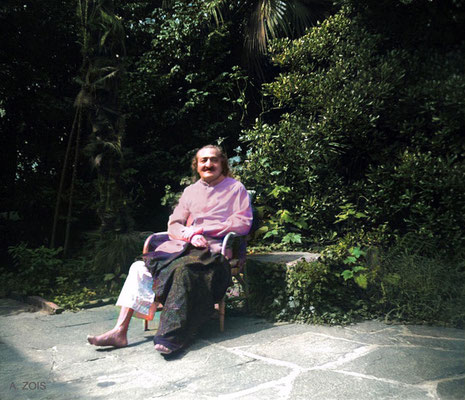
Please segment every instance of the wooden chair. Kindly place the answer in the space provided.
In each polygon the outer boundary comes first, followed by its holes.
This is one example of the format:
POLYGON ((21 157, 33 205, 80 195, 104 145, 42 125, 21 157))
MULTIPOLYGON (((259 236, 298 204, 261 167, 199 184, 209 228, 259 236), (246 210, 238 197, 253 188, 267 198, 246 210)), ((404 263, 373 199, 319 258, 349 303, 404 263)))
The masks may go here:
MULTIPOLYGON (((242 287, 247 297, 248 293, 247 286, 241 275, 245 265, 246 249, 246 236, 240 236, 233 232, 226 234, 223 240, 221 250, 221 254, 227 258, 231 265, 231 274, 239 283, 242 287)), ((150 235, 145 241, 143 249, 143 255, 153 250, 166 240, 170 240, 167 232, 160 232, 150 235)), ((150 308, 148 316, 136 314, 136 316, 144 319, 144 330, 148 330, 148 322, 153 319, 157 311, 162 310, 162 305, 155 301, 150 308)), ((219 316, 220 332, 224 332, 225 304, 225 297, 222 298, 219 303, 215 304, 215 308, 218 312, 219 316)))

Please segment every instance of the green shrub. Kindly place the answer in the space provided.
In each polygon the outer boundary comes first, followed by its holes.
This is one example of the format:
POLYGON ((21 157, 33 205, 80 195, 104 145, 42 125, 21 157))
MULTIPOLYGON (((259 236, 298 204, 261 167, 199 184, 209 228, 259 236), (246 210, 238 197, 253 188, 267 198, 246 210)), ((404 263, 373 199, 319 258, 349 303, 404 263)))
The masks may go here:
POLYGON ((13 261, 16 271, 2 274, 4 281, 2 286, 9 289, 7 291, 14 291, 24 295, 29 294, 43 295, 50 292, 56 282, 57 274, 61 273, 63 269, 63 261, 60 257, 63 248, 54 249, 50 249, 43 246, 33 249, 28 248, 27 243, 21 243, 17 245, 9 247, 9 253, 13 261))
POLYGON ((451 252, 464 246, 465 240, 463 227, 465 223, 465 162, 455 156, 434 154, 430 151, 426 152, 415 152, 405 151, 397 164, 384 165, 373 169, 367 176, 370 182, 366 187, 365 195, 371 200, 366 206, 366 212, 379 221, 387 221, 389 232, 399 232, 402 237, 407 231, 430 242, 434 240, 436 246, 440 248, 448 248, 451 252))
POLYGON ((380 51, 381 38, 366 31, 356 18, 350 18, 345 10, 326 20, 302 38, 293 41, 285 39, 273 42, 270 50, 274 61, 283 71, 274 82, 263 86, 269 109, 281 112, 279 122, 269 123, 266 111, 253 128, 245 132, 243 139, 249 148, 243 175, 244 184, 257 190, 257 204, 263 210, 265 239, 285 243, 287 235, 292 234, 296 245, 301 241, 303 246, 316 242, 328 243, 350 229, 345 224, 333 225, 337 215, 341 213, 341 207, 351 204, 357 212, 364 213, 363 189, 353 190, 363 176, 365 169, 377 154, 378 150, 384 148, 383 135, 378 124, 380 118, 395 101, 405 73, 402 63, 403 53, 380 51))
POLYGON ((149 234, 137 232, 131 235, 123 234, 111 241, 107 235, 107 240, 100 243, 93 243, 90 247, 96 253, 89 252, 83 255, 68 259, 62 259, 62 248, 50 249, 43 246, 36 248, 29 248, 25 242, 9 248, 9 252, 16 269, 13 273, 4 269, 0 271, 0 286, 2 290, 1 295, 6 296, 13 292, 22 295, 38 295, 52 301, 65 308, 75 309, 90 300, 117 295, 121 289, 128 269, 135 257, 141 253, 144 240, 149 234))
POLYGON ((316 322, 339 323, 346 319, 345 313, 350 307, 347 301, 350 298, 346 295, 350 290, 345 286, 340 277, 339 273, 334 270, 330 265, 319 262, 307 262, 301 261, 287 269, 286 280, 287 285, 286 290, 288 301, 285 309, 281 316, 284 316, 294 321, 309 322, 316 322))
POLYGON ((465 324, 465 311, 463 306, 465 302, 465 259, 462 254, 448 254, 435 246, 435 242, 411 235, 398 240, 397 244, 382 255, 381 267, 375 284, 378 289, 372 296, 385 316, 386 320, 408 321, 412 322, 442 324, 463 328, 465 324))
MULTIPOLYGON (((387 240, 412 232, 420 236, 440 238, 442 247, 459 248, 464 243, 465 188, 465 164, 463 160, 463 133, 465 126, 465 74, 463 69, 465 54, 462 47, 444 43, 423 47, 400 41, 390 41, 386 31, 378 32, 368 23, 362 6, 358 9, 342 7, 339 12, 312 29, 308 34, 296 40, 283 39, 272 42, 270 54, 280 73, 274 81, 264 85, 264 111, 253 128, 245 131, 242 139, 248 148, 241 179, 248 188, 257 190, 256 205, 262 214, 263 226, 260 231, 264 242, 289 248, 307 248, 315 244, 327 245, 354 231, 383 231, 387 240), (340 219, 343 214, 351 218, 340 219)), ((367 13, 380 12, 372 1, 367 13)))
POLYGON ((248 305, 250 310, 255 313, 265 316, 273 321, 285 306, 286 300, 286 265, 273 263, 271 264, 256 262, 252 263, 248 262, 246 278, 249 289, 249 293, 248 305))
POLYGON ((250 291, 249 306, 253 312, 272 320, 314 323, 325 323, 336 324, 350 322, 358 318, 370 315, 369 306, 366 301, 366 297, 359 296, 360 289, 353 280, 348 282, 343 279, 341 264, 320 261, 312 262, 300 261, 289 267, 283 264, 249 263, 247 269, 247 279, 250 291))
POLYGON ((92 278, 89 276, 91 262, 83 257, 77 257, 73 259, 62 259, 62 248, 50 249, 43 246, 36 248, 29 248, 25 242, 9 248, 9 252, 16 269, 14 272, 3 270, 0 274, 0 283, 3 297, 13 293, 25 296, 30 295, 38 295, 52 301, 65 308, 76 308, 77 303, 101 297, 108 294, 108 290, 100 286, 102 279, 91 282, 92 278), (89 289, 84 285, 91 285, 95 289, 89 289))
MULTIPOLYGON (((325 20, 299 39, 275 40, 270 47, 271 58, 280 73, 273 81, 263 86, 264 108, 254 127, 244 132, 242 139, 249 149, 241 171, 243 183, 257 193, 255 203, 263 222, 260 247, 290 249, 324 247, 320 262, 288 269, 279 279, 286 279, 286 284, 276 282, 278 291, 265 302, 264 312, 271 317, 311 321, 343 320, 355 315, 374 315, 384 313, 388 319, 463 325, 464 283, 464 256, 450 256, 461 251, 465 243, 465 166, 464 158, 465 100, 465 56, 461 23, 465 15, 457 5, 445 4, 446 13, 434 13, 425 2, 400 2, 395 8, 370 0, 362 3, 343 0, 340 11, 325 20), (408 15, 413 25, 397 23, 408 15), (410 26, 421 27, 421 38, 410 26)), ((257 280, 257 290, 266 290, 259 278, 251 278, 257 280)))
POLYGON ((120 233, 112 232, 101 234, 97 232, 93 233, 88 233, 86 236, 87 241, 84 251, 86 255, 92 258, 93 262, 92 271, 96 274, 112 274, 117 275, 128 272, 130 266, 138 256, 142 254, 143 247, 145 240, 152 232, 144 232, 134 231, 127 233, 120 233))
POLYGON ((386 321, 437 324, 463 328, 465 324, 465 258, 463 253, 451 254, 437 246, 436 242, 411 233, 399 239, 389 248, 378 247, 372 236, 360 235, 349 235, 334 245, 326 246, 317 262, 300 261, 289 267, 279 264, 248 263, 247 276, 250 291, 249 304, 252 311, 269 319, 311 323, 347 323, 363 318, 383 317, 386 321))

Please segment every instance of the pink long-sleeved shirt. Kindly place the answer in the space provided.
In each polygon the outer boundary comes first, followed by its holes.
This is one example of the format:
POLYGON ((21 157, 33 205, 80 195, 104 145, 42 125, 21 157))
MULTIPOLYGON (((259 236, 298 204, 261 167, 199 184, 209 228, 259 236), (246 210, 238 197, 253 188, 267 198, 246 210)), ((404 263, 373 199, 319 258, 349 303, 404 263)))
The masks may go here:
POLYGON ((203 229, 203 234, 209 243, 210 250, 215 253, 221 251, 221 240, 228 232, 234 232, 240 235, 245 235, 249 232, 252 222, 252 211, 248 194, 243 184, 227 176, 223 181, 214 186, 200 180, 185 189, 177 205, 169 219, 168 226, 168 233, 171 239, 161 245, 155 250, 170 254, 181 252, 188 243, 181 239, 188 219, 192 222, 192 226, 203 229))

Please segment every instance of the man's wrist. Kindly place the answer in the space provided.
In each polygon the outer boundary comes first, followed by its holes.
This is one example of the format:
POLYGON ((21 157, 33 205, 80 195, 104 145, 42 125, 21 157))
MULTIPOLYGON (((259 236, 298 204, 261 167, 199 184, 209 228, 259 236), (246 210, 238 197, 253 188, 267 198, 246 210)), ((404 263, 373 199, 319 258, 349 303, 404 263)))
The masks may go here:
POLYGON ((198 228, 198 229, 194 231, 190 237, 189 237, 187 241, 190 242, 191 242, 192 239, 197 235, 202 235, 203 233, 203 228, 198 228))

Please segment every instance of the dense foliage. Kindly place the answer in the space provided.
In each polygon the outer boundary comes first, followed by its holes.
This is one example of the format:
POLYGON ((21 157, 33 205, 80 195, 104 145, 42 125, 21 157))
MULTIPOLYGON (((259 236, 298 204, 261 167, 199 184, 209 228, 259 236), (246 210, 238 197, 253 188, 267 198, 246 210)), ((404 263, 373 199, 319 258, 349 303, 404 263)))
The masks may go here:
POLYGON ((194 149, 202 145, 219 140, 229 147, 236 145, 244 116, 245 92, 249 83, 244 72, 238 65, 241 61, 231 55, 239 40, 231 23, 218 26, 211 24, 211 19, 206 12, 206 5, 201 0, 189 3, 175 1, 170 9, 156 8, 141 18, 140 11, 130 6, 123 8, 127 15, 127 29, 131 38, 149 38, 144 48, 128 49, 126 86, 122 93, 126 117, 126 134, 125 144, 130 152, 127 156, 128 163, 135 169, 134 180, 138 182, 137 194, 138 198, 134 210, 146 229, 153 229, 156 225, 163 227, 167 218, 166 211, 160 219, 160 208, 156 204, 163 195, 165 186, 170 185, 178 189, 180 178, 189 173, 189 168, 194 149))
POLYGON ((263 303, 253 301, 261 313, 275 319, 283 318, 306 321, 342 322, 356 315, 384 315, 389 318, 422 322, 441 322, 464 326, 464 315, 459 306, 465 301, 465 267, 462 248, 465 240, 465 172, 464 35, 458 27, 465 15, 459 4, 438 5, 412 1, 378 8, 374 2, 366 1, 363 6, 347 1, 338 12, 297 40, 285 39, 274 41, 271 47, 273 61, 279 68, 279 75, 263 88, 267 102, 254 127, 245 132, 242 139, 248 149, 241 174, 246 184, 257 191, 257 207, 262 213, 263 225, 259 232, 272 248, 320 248, 322 253, 322 261, 269 272, 266 277, 276 290, 266 292, 259 287, 265 283, 251 277, 251 283, 262 296, 263 303), (389 18, 399 18, 399 23, 377 25, 374 21, 384 19, 388 8, 389 18), (408 28, 407 17, 411 26, 420 27, 416 36, 408 28))
POLYGON ((458 37, 448 45, 420 47, 415 43, 390 43, 385 35, 368 29, 361 15, 344 5, 343 9, 298 40, 278 40, 272 46, 273 60, 281 69, 279 76, 271 83, 264 85, 264 94, 269 100, 254 128, 245 132, 243 139, 249 149, 242 174, 249 187, 257 190, 257 201, 264 215, 265 225, 262 229, 265 237, 281 243, 325 243, 354 230, 371 231, 392 236, 412 232, 424 238, 434 239, 439 247, 459 248, 464 242, 465 188, 464 140, 465 118, 464 96, 465 76, 463 69, 465 53, 458 37))
MULTIPOLYGON (((58 183, 57 176, 65 150, 64 146, 74 113, 73 103, 77 87, 73 80, 77 73, 80 60, 79 48, 77 44, 77 20, 75 10, 75 0, 50 1, 45 8, 44 2, 33 0, 22 2, 6 0, 0 4, 0 35, 2 39, 0 50, 0 142, 3 153, 0 162, 1 173, 0 192, 1 212, 16 212, 17 216, 2 220, 1 239, 1 255, 3 260, 8 245, 13 245, 25 239, 38 246, 44 244, 50 236, 54 205, 58 183)), ((75 217, 85 213, 81 204, 75 217)))
POLYGON ((309 323, 343 324, 366 318, 382 317, 386 322, 408 321, 412 323, 425 323, 459 327, 465 327, 465 313, 463 309, 465 298, 465 276, 463 256, 450 260, 426 250, 423 245, 412 247, 412 243, 399 243, 388 251, 371 248, 366 252, 355 247, 333 246, 325 251, 319 261, 309 262, 301 261, 292 266, 277 264, 263 264, 249 263, 248 278, 250 294, 248 303, 250 311, 276 321, 291 321, 309 323), (354 252, 363 254, 357 266, 351 259, 354 252), (355 277, 346 279, 348 273, 354 273, 355 277))

